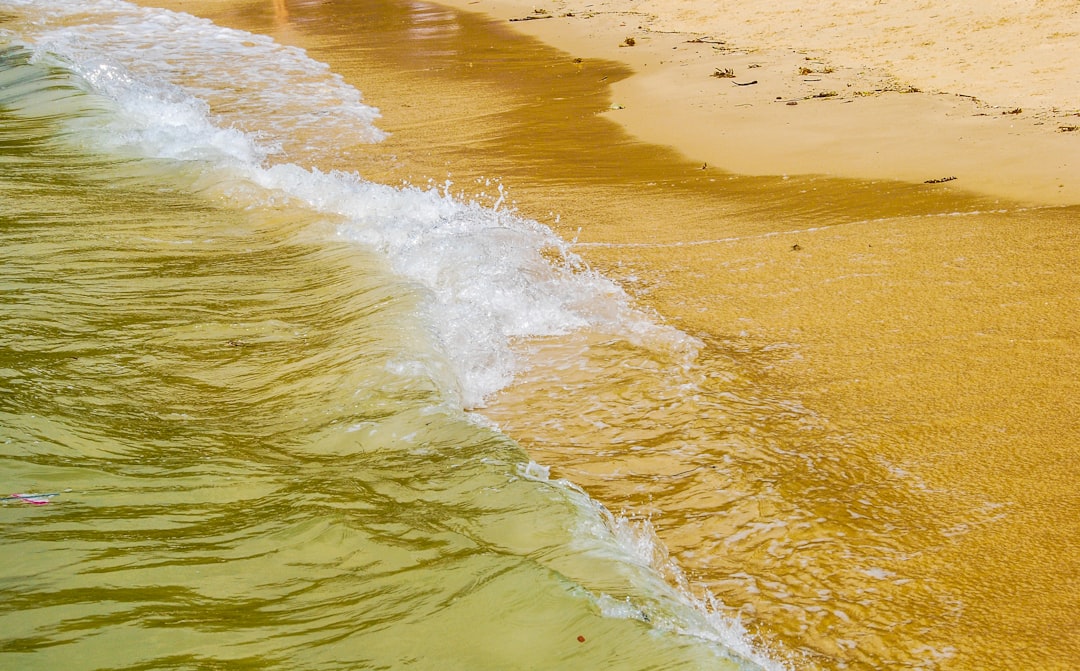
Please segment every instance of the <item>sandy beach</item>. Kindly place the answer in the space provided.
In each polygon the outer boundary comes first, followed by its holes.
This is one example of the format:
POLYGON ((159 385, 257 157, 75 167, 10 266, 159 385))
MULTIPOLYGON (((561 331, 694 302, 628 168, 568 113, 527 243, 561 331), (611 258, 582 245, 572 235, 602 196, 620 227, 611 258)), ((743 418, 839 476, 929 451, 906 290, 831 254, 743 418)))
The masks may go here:
MULTIPOLYGON (((522 2, 518 0, 444 0, 440 5, 344 2, 175 0, 144 3, 186 11, 303 48, 344 77, 381 109, 389 138, 377 147, 341 147, 340 167, 386 183, 453 181, 466 197, 500 179, 520 213, 553 227, 593 267, 615 280, 646 309, 705 343, 700 363, 723 393, 769 400, 776 412, 731 421, 773 438, 782 449, 759 458, 759 480, 736 483, 709 474, 684 454, 626 454, 593 445, 607 435, 586 417, 551 428, 545 417, 575 418, 580 394, 619 395, 603 381, 573 379, 573 366, 505 390, 484 410, 554 474, 576 482, 611 509, 648 520, 687 575, 719 597, 763 642, 793 656, 793 668, 1068 669, 1080 655, 1080 589, 1076 582, 1080 466, 1073 442, 1080 428, 1080 287, 1074 225, 1080 220, 1080 9, 1075 2, 982 3, 977 9, 881 0, 852 9, 840 2, 522 2), (777 510, 798 500, 802 522, 830 529, 807 537, 777 510), (669 488, 665 478, 693 471, 698 474, 669 488), (844 551, 826 541, 844 537, 844 551)), ((668 410, 627 407, 607 424, 614 440, 675 421, 668 410)), ((705 439, 736 429, 708 426, 705 439)))
POLYGON ((581 58, 605 58, 627 63, 636 74, 612 87, 616 109, 608 115, 642 140, 677 147, 688 159, 738 173, 759 175, 812 174, 921 182, 956 177, 949 187, 1044 203, 1068 204, 1080 202, 1080 18, 1080 7, 1069 1, 1020 3, 997 0, 971 7, 907 0, 882 0, 853 7, 847 2, 810 3, 803 1, 757 2, 597 1, 447 0, 444 4, 513 21, 512 26, 581 58))

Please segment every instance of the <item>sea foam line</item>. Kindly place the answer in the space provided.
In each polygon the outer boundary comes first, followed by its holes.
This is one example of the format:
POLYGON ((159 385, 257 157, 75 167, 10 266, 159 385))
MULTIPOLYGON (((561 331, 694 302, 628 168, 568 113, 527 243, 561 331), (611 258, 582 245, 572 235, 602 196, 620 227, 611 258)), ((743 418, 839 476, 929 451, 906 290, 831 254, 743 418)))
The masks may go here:
MULTIPOLYGON (((117 114, 106 123, 80 128, 83 135, 111 151, 203 164, 209 181, 247 181, 261 190, 239 189, 234 196, 242 206, 274 204, 282 195, 339 221, 337 235, 385 254, 395 270, 427 294, 427 321, 461 382, 461 403, 467 407, 481 405, 485 397, 509 383, 519 368, 511 345, 522 338, 564 335, 580 329, 603 330, 641 345, 692 352, 698 342, 673 329, 659 326, 634 309, 620 287, 588 268, 551 229, 500 207, 491 208, 453 198, 447 188, 392 187, 368 182, 356 175, 285 163, 267 166, 267 157, 274 152, 275 128, 222 127, 206 98, 225 94, 204 91, 207 79, 174 65, 157 72, 139 49, 155 31, 130 30, 138 39, 123 43, 123 30, 102 29, 98 23, 83 30, 77 25, 43 30, 32 44, 44 59, 58 56, 84 78, 90 91, 114 102, 117 114), (187 80, 203 81, 196 89, 187 80)), ((668 626, 717 643, 767 669, 783 669, 757 653, 737 623, 722 617, 708 603, 662 581, 659 572, 649 581, 654 589, 667 589, 672 603, 683 603, 682 616, 668 626)), ((621 547, 620 561, 653 570, 658 540, 608 512, 569 483, 557 483, 566 492, 579 492, 593 536, 605 547, 621 547)), ((201 35, 198 41, 215 36, 211 23, 172 17, 158 22, 171 32, 201 35)), ((127 3, 100 0, 91 6, 120 11, 135 7, 127 3)), ((168 59, 164 35, 153 60, 168 59)), ((197 70, 205 64, 194 59, 183 66, 197 70)), ((191 49, 191 43, 181 40, 175 49, 191 49)), ((269 47, 266 54, 282 53, 269 47)), ((609 602, 609 615, 617 614, 609 602)))

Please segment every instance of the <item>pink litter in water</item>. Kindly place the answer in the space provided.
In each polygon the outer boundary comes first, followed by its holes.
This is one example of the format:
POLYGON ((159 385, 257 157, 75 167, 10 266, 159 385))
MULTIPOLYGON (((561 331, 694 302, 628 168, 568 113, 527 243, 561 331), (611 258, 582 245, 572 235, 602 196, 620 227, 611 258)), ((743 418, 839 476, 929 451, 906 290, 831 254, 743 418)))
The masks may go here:
POLYGON ((32 505, 45 505, 50 502, 49 498, 50 497, 32 494, 12 494, 11 498, 19 500, 32 505))

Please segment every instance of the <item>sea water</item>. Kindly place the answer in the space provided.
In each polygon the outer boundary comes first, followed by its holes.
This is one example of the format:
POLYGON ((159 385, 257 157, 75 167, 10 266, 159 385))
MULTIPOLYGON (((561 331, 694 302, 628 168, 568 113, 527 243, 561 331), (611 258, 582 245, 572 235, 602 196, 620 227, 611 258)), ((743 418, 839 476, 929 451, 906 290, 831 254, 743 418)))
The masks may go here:
POLYGON ((687 369, 701 343, 640 314, 617 286, 589 269, 547 227, 517 216, 496 197, 484 202, 454 196, 449 185, 387 186, 327 167, 343 146, 380 142, 378 115, 355 88, 300 50, 190 16, 108 0, 84 2, 6 2, 0 10, 0 473, 3 490, 40 498, 6 498, 0 510, 0 667, 16 669, 172 668, 689 669, 782 668, 751 644, 738 622, 681 586, 679 573, 647 530, 611 513, 570 482, 556 480, 475 410, 529 365, 521 342, 592 342, 687 369))

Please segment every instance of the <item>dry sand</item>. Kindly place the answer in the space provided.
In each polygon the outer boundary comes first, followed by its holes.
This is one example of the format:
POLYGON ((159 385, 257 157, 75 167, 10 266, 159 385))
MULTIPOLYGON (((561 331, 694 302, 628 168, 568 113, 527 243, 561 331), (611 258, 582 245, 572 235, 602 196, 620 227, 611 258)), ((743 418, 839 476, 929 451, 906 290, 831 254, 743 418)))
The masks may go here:
POLYGON ((608 114, 642 140, 676 147, 690 159, 744 175, 811 174, 921 182, 956 177, 949 187, 1047 204, 1080 204, 1080 63, 1080 4, 1072 0, 933 3, 922 0, 876 0, 864 3, 781 0, 762 2, 655 0, 442 0, 442 4, 516 20, 512 26, 579 57, 612 59, 627 63, 638 73, 613 87, 616 109, 608 114))

